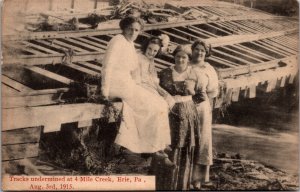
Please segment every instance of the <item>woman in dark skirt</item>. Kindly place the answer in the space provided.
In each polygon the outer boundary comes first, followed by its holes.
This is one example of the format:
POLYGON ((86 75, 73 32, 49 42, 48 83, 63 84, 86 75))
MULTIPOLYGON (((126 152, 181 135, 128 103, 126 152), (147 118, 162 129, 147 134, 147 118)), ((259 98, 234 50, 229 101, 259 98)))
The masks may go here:
POLYGON ((196 82, 202 77, 197 77, 190 66, 188 65, 191 51, 189 47, 185 46, 178 46, 173 53, 175 61, 175 66, 162 70, 159 74, 160 82, 160 86, 172 95, 176 102, 169 116, 170 120, 171 134, 171 145, 172 151, 169 152, 169 157, 176 167, 167 167, 158 159, 153 159, 151 168, 152 174, 155 174, 156 178, 156 184, 157 190, 183 190, 196 189, 193 185, 196 182, 193 178, 193 172, 194 162, 197 162, 199 158, 199 154, 200 132, 199 127, 200 123, 195 104, 199 103, 203 101, 203 96, 199 90, 197 95, 194 91, 196 82))

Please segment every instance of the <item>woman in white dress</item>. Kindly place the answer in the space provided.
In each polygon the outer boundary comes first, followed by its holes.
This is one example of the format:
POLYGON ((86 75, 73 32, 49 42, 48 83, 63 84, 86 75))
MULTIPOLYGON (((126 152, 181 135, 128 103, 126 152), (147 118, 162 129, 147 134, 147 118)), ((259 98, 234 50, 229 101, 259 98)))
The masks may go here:
POLYGON ((198 159, 194 168, 193 177, 198 181, 193 185, 197 188, 201 188, 199 187, 210 184, 209 179, 209 173, 210 167, 213 162, 212 147, 212 99, 218 95, 218 77, 216 72, 214 68, 207 62, 205 60, 210 54, 210 48, 204 41, 197 40, 191 45, 192 50, 192 54, 190 64, 193 70, 198 77, 201 77, 201 81, 198 81, 196 85, 196 92, 200 91, 205 94, 206 100, 196 105, 197 110, 200 118, 200 138, 201 136, 200 145, 200 150, 198 155, 200 158, 198 159))
POLYGON ((102 76, 102 95, 108 99, 115 98, 121 98, 123 103, 122 120, 118 134, 115 141, 115 142, 135 153, 155 153, 164 150, 167 146, 171 144, 169 123, 168 116, 168 105, 161 97, 139 85, 133 78, 134 73, 138 68, 138 57, 134 45, 134 41, 142 30, 143 24, 140 19, 133 17, 128 17, 120 21, 120 27, 122 31, 122 34, 116 35, 109 43, 103 62, 104 66, 102 76))

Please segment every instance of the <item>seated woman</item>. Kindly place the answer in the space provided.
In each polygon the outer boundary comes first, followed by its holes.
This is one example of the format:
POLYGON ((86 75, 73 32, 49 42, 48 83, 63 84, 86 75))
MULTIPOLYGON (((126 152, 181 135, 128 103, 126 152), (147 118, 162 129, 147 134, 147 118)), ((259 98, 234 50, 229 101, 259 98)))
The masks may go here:
MULTIPOLYGON (((134 81, 132 74, 138 67, 138 56, 134 47, 134 42, 143 27, 142 21, 140 19, 133 17, 126 17, 120 21, 120 27, 123 33, 113 37, 109 43, 103 62, 104 66, 102 76, 102 95, 108 99, 113 98, 118 98, 122 99, 123 104, 122 119, 118 134, 114 142, 126 148, 135 153, 157 153, 161 157, 159 153, 171 144, 169 123, 168 116, 168 104, 159 96, 141 86, 134 81)), ((165 154, 163 157, 166 159, 168 158, 165 154)))
POLYGON ((174 97, 176 104, 173 108, 170 117, 172 149, 169 155, 169 157, 176 167, 173 169, 164 167, 155 159, 153 160, 151 170, 156 176, 157 190, 187 190, 191 189, 190 185, 195 181, 192 177, 194 163, 200 158, 196 155, 195 151, 199 150, 200 136, 200 129, 199 131, 200 120, 197 114, 195 103, 199 103, 203 101, 202 93, 194 94, 194 89, 197 81, 199 81, 191 68, 188 64, 191 51, 187 46, 178 46, 173 53, 175 61, 175 66, 162 70, 159 74, 160 82, 161 87, 174 97))

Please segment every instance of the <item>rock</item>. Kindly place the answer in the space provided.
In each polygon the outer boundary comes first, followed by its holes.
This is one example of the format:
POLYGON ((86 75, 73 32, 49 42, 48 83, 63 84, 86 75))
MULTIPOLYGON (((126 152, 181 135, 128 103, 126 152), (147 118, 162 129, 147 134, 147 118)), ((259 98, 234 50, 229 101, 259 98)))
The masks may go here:
POLYGON ((226 163, 222 164, 222 168, 225 172, 229 167, 230 169, 232 167, 232 163, 226 163))
POLYGON ((250 178, 261 180, 265 180, 268 181, 270 180, 269 177, 268 177, 262 173, 261 173, 257 171, 253 170, 252 172, 249 172, 244 175, 250 178))

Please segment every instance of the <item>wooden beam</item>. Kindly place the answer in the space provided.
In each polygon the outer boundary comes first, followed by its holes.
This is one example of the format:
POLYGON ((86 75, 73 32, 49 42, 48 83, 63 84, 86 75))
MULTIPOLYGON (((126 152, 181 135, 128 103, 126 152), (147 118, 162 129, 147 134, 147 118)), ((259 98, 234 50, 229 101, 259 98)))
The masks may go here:
POLYGON ((9 77, 3 75, 1 76, 2 78, 2 83, 7 85, 7 86, 11 87, 16 90, 20 92, 28 92, 34 90, 14 80, 9 78, 9 77))
POLYGON ((283 56, 287 56, 291 55, 289 54, 288 53, 274 47, 275 46, 270 46, 269 44, 259 41, 254 42, 252 42, 257 44, 255 45, 260 45, 264 47, 264 48, 276 53, 283 56))
MULTIPOLYGON (((4 41, 28 40, 46 39, 57 38, 63 38, 78 37, 89 36, 102 35, 113 34, 117 34, 121 33, 121 31, 116 22, 115 26, 110 27, 112 28, 107 28, 99 30, 90 29, 82 31, 67 31, 69 32, 61 31, 38 32, 24 32, 17 35, 5 35, 3 38, 4 41)), ((203 18, 204 19, 200 19, 189 21, 183 21, 168 23, 146 24, 144 28, 145 31, 150 30, 155 30, 167 28, 177 27, 191 25, 195 25, 200 24, 207 23, 207 19, 203 18)), ((223 21, 243 20, 250 19, 273 19, 277 17, 273 16, 267 15, 248 16, 242 15, 244 16, 234 16, 230 17, 222 18, 223 21)))
POLYGON ((16 144, 27 143, 34 143, 39 142, 42 129, 42 127, 30 127, 32 128, 27 128, 15 130, 6 131, 2 131, 2 145, 16 144))
POLYGON ((213 7, 210 7, 206 6, 202 8, 204 8, 204 9, 209 11, 217 15, 222 17, 227 15, 224 15, 224 13, 218 10, 213 7))
POLYGON ((83 67, 79 66, 81 65, 71 64, 65 64, 64 66, 71 68, 84 73, 94 76, 97 76, 101 74, 98 72, 96 72, 87 68, 83 67))
POLYGON ((227 60, 225 60, 219 57, 215 56, 211 56, 210 58, 209 56, 209 60, 215 61, 216 62, 220 64, 228 67, 233 68, 237 66, 239 65, 233 64, 233 62, 227 62, 227 60))
MULTIPOLYGON (((232 34, 230 33, 229 32, 215 26, 211 24, 205 24, 208 26, 222 32, 228 34, 232 34)), ((216 24, 217 24, 217 23, 216 22, 216 24)))
POLYGON ((57 74, 50 71, 45 70, 39 67, 31 66, 33 67, 25 67, 28 69, 36 73, 40 74, 49 78, 55 80, 64 84, 68 85, 72 82, 74 81, 63 76, 57 74))
POLYGON ((63 42, 56 39, 52 41, 47 41, 52 43, 52 45, 55 44, 58 44, 56 45, 62 46, 67 48, 72 49, 75 51, 84 53, 89 51, 86 50, 72 45, 71 45, 63 42))
POLYGON ((228 78, 236 75, 249 73, 249 69, 252 73, 253 72, 274 68, 279 68, 279 62, 283 62, 289 64, 287 65, 289 66, 280 68, 280 70, 285 70, 291 72, 294 70, 295 66, 297 67, 297 63, 298 59, 297 56, 291 56, 280 59, 277 59, 254 65, 248 66, 241 66, 236 68, 222 69, 216 69, 218 70, 218 74, 220 78, 228 78))
POLYGON ((278 40, 277 40, 273 38, 270 38, 265 40, 268 41, 268 42, 277 44, 279 46, 284 47, 284 48, 293 52, 298 52, 298 49, 296 49, 291 46, 285 42, 278 40))
MULTIPOLYGON (((59 54, 55 55, 48 55, 41 57, 43 56, 22 56, 15 58, 17 57, 4 57, 4 61, 3 64, 6 65, 36 65, 55 64, 61 64, 64 57, 64 54, 59 54)), ((100 60, 103 58, 103 54, 102 54, 98 52, 92 52, 88 53, 75 53, 72 57, 72 62, 85 61, 100 60)))
POLYGON ((24 41, 20 42, 23 43, 25 45, 35 47, 35 48, 40 50, 43 51, 44 51, 51 54, 55 54, 60 53, 55 51, 54 51, 50 49, 48 49, 39 45, 32 43, 28 41, 24 41))
MULTIPOLYGON (((5 97, 7 95, 15 95, 19 93, 19 91, 13 88, 6 85, 7 84, 2 83, 1 85, 2 97, 5 97)), ((3 98, 2 100, 4 100, 3 98)))
POLYGON ((181 36, 179 36, 170 32, 163 30, 161 30, 162 32, 170 36, 172 36, 178 39, 180 39, 186 42, 186 43, 191 42, 190 40, 181 36))
POLYGON ((218 37, 218 36, 208 31, 206 31, 198 27, 192 26, 188 27, 195 30, 195 31, 199 31, 201 35, 201 33, 204 34, 202 33, 206 34, 206 36, 210 38, 213 37, 218 37))
POLYGON ((106 50, 107 46, 108 45, 102 45, 101 43, 97 43, 93 41, 83 38, 76 38, 76 40, 78 40, 86 44, 93 45, 95 47, 97 47, 103 50, 104 52, 106 50))
POLYGON ((253 51, 246 50, 246 49, 242 47, 238 47, 237 45, 229 45, 235 49, 240 50, 242 52, 247 54, 247 56, 250 56, 254 58, 258 61, 261 62, 266 62, 264 61, 267 60, 269 60, 265 58, 261 56, 260 56, 253 51), (266 59, 265 60, 264 60, 262 59, 266 59))
POLYGON ((295 54, 299 53, 297 51, 293 51, 293 50, 286 47, 276 42, 272 41, 268 39, 263 39, 265 40, 260 40, 260 42, 262 42, 274 47, 276 47, 276 48, 291 54, 295 54))
MULTIPOLYGON (((82 103, 84 104, 76 104, 56 105, 50 106, 32 107, 26 108, 4 109, 2 111, 2 131, 4 131, 22 128, 29 127, 44 126, 44 132, 59 131, 61 124, 81 121, 85 120, 96 119, 103 117, 102 110, 104 109, 104 105, 100 104, 82 103), (14 121, 17 116, 19 119, 18 121, 14 121), (24 118, 29 117, 31 118, 24 118)), ((121 103, 115 103, 115 107, 119 110, 121 109, 122 105, 121 103)))
POLYGON ((220 55, 224 55, 231 58, 235 60, 237 60, 241 62, 245 65, 246 64, 250 65, 254 64, 244 59, 234 56, 230 54, 224 53, 226 52, 219 51, 215 49, 213 49, 213 52, 219 53, 220 55))
POLYGON ((241 56, 248 58, 253 61, 258 62, 256 63, 260 63, 260 61, 255 58, 248 55, 246 55, 242 53, 228 47, 223 46, 222 48, 221 46, 221 48, 235 53, 241 56))
POLYGON ((18 96, 9 96, 3 97, 3 99, 1 101, 2 109, 15 108, 24 107, 28 107, 43 106, 57 104, 60 102, 56 100, 59 98, 60 94, 60 93, 51 94, 31 95, 30 94, 32 93, 28 93, 28 95, 18 96))
POLYGON ((71 38, 67 38, 69 39, 65 39, 65 41, 73 43, 82 47, 85 47, 83 48, 84 50, 88 49, 92 51, 96 51, 100 52, 105 53, 105 50, 102 49, 88 44, 86 43, 82 43, 81 41, 75 40, 71 38))
POLYGON ((26 143, 26 144, 8 145, 2 145, 1 149, 2 155, 2 161, 13 160, 22 159, 26 158, 37 157, 38 156, 39 148, 39 143, 26 143))
MULTIPOLYGON (((178 32, 185 35, 189 38, 189 41, 193 41, 193 39, 199 39, 199 37, 191 34, 187 32, 181 30, 177 28, 172 28, 172 30, 175 30, 173 31, 178 32)), ((209 37, 213 37, 208 35, 203 34, 203 35, 209 37)))
POLYGON ((231 46, 235 46, 242 49, 246 51, 250 51, 249 52, 258 56, 261 58, 264 58, 268 60, 273 60, 277 58, 273 57, 272 57, 268 55, 261 52, 259 52, 256 50, 252 49, 240 44, 236 44, 231 46))

